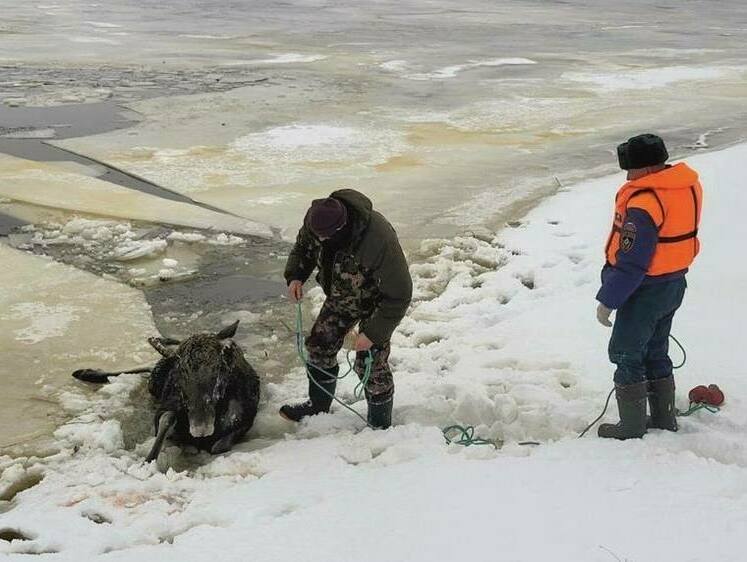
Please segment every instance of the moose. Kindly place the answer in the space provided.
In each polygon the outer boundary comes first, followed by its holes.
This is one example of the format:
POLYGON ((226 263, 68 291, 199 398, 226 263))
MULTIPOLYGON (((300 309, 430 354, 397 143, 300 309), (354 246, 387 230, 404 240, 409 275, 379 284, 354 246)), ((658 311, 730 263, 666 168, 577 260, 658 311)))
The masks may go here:
MULTIPOLYGON (((154 367, 136 369, 121 372, 150 372, 148 390, 158 404, 154 421, 156 439, 145 461, 150 462, 157 458, 166 438, 180 445, 188 445, 216 454, 227 452, 243 437, 253 424, 257 411, 260 394, 260 378, 246 359, 242 350, 232 339, 236 333, 239 321, 215 333, 194 334, 182 341, 170 338, 152 337, 147 340, 162 356, 154 367)), ((88 382, 106 382, 109 376, 115 376, 122 373, 106 373, 91 369, 83 369, 72 373, 75 378, 88 382)))

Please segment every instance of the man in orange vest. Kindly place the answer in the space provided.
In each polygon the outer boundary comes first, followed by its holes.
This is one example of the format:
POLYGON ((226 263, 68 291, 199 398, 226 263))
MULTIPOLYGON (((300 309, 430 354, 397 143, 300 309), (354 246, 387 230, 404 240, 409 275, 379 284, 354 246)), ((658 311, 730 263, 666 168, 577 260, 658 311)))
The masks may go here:
POLYGON ((622 439, 643 437, 648 427, 677 431, 672 364, 668 354, 668 341, 674 315, 681 304, 687 286, 685 276, 699 250, 698 229, 701 214, 702 190, 697 173, 685 164, 667 165, 668 154, 662 139, 652 133, 633 137, 617 147, 620 167, 627 171, 627 181, 617 193, 613 224, 606 248, 606 263, 602 272, 602 286, 597 295, 597 319, 605 326, 611 327, 610 314, 616 309, 615 323, 609 345, 609 359, 617 366, 614 377, 620 420, 617 424, 601 424, 598 431, 600 437, 622 439), (650 408, 650 418, 646 418, 647 395, 650 408))

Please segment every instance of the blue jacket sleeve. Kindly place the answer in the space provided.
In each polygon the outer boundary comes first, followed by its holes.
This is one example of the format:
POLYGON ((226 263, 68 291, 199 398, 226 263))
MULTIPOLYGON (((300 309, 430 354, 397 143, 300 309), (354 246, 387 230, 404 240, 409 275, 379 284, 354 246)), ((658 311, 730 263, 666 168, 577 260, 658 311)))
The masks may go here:
POLYGON ((617 253, 617 262, 614 266, 607 264, 602 272, 602 286, 597 294, 597 300, 610 309, 618 309, 640 285, 645 277, 656 249, 658 241, 658 230, 651 216, 644 210, 637 208, 629 208, 623 221, 621 246, 617 253))

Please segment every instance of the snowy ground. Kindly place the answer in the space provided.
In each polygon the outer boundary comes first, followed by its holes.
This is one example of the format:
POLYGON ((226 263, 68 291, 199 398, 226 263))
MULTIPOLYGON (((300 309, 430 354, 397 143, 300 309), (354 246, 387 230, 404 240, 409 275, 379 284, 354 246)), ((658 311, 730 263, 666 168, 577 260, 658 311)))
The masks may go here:
MULTIPOLYGON (((562 191, 495 237, 461 238, 430 248, 436 258, 414 267, 417 302, 394 339, 396 376, 395 429, 373 433, 342 409, 293 427, 274 414, 281 401, 301 395, 304 382, 300 367, 288 383, 265 385, 263 407, 250 440, 220 458, 181 454, 171 446, 162 457, 160 469, 140 464, 148 442, 129 450, 118 418, 141 393, 141 379, 130 374, 101 389, 92 404, 68 397, 67 403, 80 414, 56 433, 63 449, 51 459, 3 459, 3 485, 44 480, 17 495, 3 515, 1 528, 16 530, 31 540, 0 543, 0 551, 22 560, 21 553, 46 553, 53 560, 88 560, 108 552, 106 560, 300 560, 462 560, 649 561, 743 560, 743 533, 747 520, 746 386, 738 339, 738 319, 744 317, 747 271, 737 260, 747 229, 737 210, 744 206, 746 144, 688 160, 701 173, 707 194, 702 234, 703 252, 689 278, 690 288, 674 329, 690 351, 688 364, 678 375, 678 406, 686 406, 686 391, 696 384, 718 382, 728 399, 718 416, 704 413, 682 420, 679 434, 652 432, 640 441, 621 443, 574 437, 597 414, 612 383, 605 350, 608 331, 596 324, 594 296, 613 195, 622 175, 591 181, 562 191), (502 442, 502 448, 445 446, 439 428, 454 422, 475 424, 480 435, 502 442), (523 439, 543 442, 537 447, 517 445, 523 439)), ((353 382, 343 385, 341 397, 351 399, 353 382)))

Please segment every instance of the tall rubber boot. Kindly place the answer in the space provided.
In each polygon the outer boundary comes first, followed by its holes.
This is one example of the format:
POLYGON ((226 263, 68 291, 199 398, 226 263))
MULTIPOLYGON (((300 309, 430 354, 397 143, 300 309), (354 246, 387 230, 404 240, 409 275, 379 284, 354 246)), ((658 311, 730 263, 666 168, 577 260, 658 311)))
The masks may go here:
POLYGON ((613 438, 622 440, 642 437, 646 432, 646 413, 647 381, 630 385, 615 385, 616 395, 620 417, 620 421, 616 424, 600 424, 598 431, 599 438, 613 438))
MULTIPOLYGON (((329 376, 315 367, 309 365, 308 372, 309 383, 308 387, 309 399, 301 403, 283 405, 280 409, 280 415, 290 421, 298 422, 308 416, 316 415, 320 413, 328 413, 332 402, 336 387, 337 380, 329 376)), ((337 377, 339 370, 339 365, 325 370, 337 377)))
POLYGON ((368 413, 367 420, 369 425, 375 429, 386 429, 391 426, 393 403, 393 396, 387 397, 367 397, 368 407, 368 413))
POLYGON ((663 378, 648 381, 650 416, 647 421, 647 427, 666 430, 676 432, 678 428, 675 405, 675 385, 673 375, 663 378))

